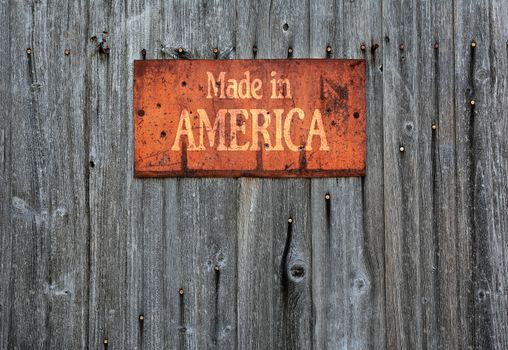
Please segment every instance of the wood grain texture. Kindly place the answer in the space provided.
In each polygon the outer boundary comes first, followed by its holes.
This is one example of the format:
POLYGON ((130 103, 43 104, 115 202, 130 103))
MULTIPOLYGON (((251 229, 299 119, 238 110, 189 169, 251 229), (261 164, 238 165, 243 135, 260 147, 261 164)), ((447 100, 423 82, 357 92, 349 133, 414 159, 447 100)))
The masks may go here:
MULTIPOLYGON (((252 349, 279 348, 304 349, 311 347, 313 314, 311 287, 312 276, 311 257, 310 196, 310 180, 271 180, 241 179, 240 183, 238 255, 238 347, 252 349)), ((240 29, 237 36, 238 58, 276 58, 307 57, 309 44, 308 13, 308 1, 300 1, 288 4, 279 0, 259 6, 256 1, 237 1, 237 8, 247 10, 239 18, 238 25, 240 29)))
POLYGON ((453 7, 451 3, 422 4, 418 5, 417 26, 420 38, 415 44, 420 63, 417 68, 418 84, 418 95, 426 98, 417 98, 419 144, 418 149, 420 182, 419 195, 420 259, 422 300, 421 315, 423 333, 422 348, 464 348, 460 341, 462 337, 459 326, 460 300, 457 288, 457 263, 460 258, 455 245, 463 239, 456 235, 456 222, 454 216, 447 213, 456 211, 455 170, 453 166, 455 161, 454 118, 454 100, 453 79, 448 78, 453 76, 453 29, 445 18, 453 18, 453 7))
POLYGON ((453 17, 453 7, 446 3, 438 4, 422 3, 412 9, 393 4, 387 9, 389 16, 398 19, 387 27, 385 73, 385 96, 399 93, 395 100, 386 99, 385 120, 389 120, 385 132, 385 182, 385 210, 389 226, 386 231, 387 253, 387 305, 394 304, 394 308, 387 309, 387 328, 395 333, 388 334, 387 343, 389 347, 432 348, 462 348, 458 316, 461 304, 456 271, 460 257, 456 247, 464 239, 455 236, 455 217, 449 213, 455 211, 454 123, 453 64, 453 28, 442 19, 453 17), (406 331, 400 332, 399 327, 406 331))
POLYGON ((506 327, 507 319, 506 313, 499 311, 507 305, 505 286, 507 277, 506 254, 507 216, 498 210, 506 207, 507 182, 506 177, 507 164, 506 141, 502 135, 506 129, 506 53, 507 25, 503 18, 508 10, 506 4, 496 1, 480 4, 473 1, 459 1, 457 5, 455 26, 456 46, 455 56, 456 68, 456 117, 458 208, 457 220, 459 231, 464 232, 465 236, 462 254, 469 265, 461 271, 464 277, 469 277, 468 282, 463 285, 466 303, 468 345, 475 348, 494 348, 499 349, 507 347, 506 327))
POLYGON ((508 6, 505 0, 437 2, 306 0, 291 1, 220 0, 95 2, 61 3, 4 1, 0 6, 0 252, 0 349, 102 349, 399 349, 507 349, 507 328, 508 156, 507 128, 508 6), (364 178, 336 179, 133 179, 132 101, 133 59, 303 58, 308 57, 365 58, 367 65, 367 174, 364 178))
POLYGON ((87 114, 89 133, 89 174, 90 232, 90 297, 89 342, 91 348, 127 348, 127 245, 129 234, 129 208, 131 204, 131 194, 132 178, 129 168, 129 138, 124 136, 129 134, 129 98, 127 94, 129 79, 128 54, 126 22, 128 13, 123 5, 91 1, 89 5, 88 24, 88 36, 90 44, 86 53, 88 64, 87 84, 88 92, 87 114))
POLYGON ((368 66, 367 73, 367 117, 369 136, 367 143, 368 166, 365 181, 359 178, 347 179, 312 180, 313 274, 313 302, 315 309, 314 347, 319 349, 384 347, 384 279, 383 252, 384 248, 382 198, 382 132, 382 74, 378 67, 381 63, 381 49, 369 50, 381 41, 381 21, 374 17, 380 10, 380 4, 361 2, 311 2, 311 57, 356 58, 365 58, 368 66), (369 45, 369 49, 361 50, 361 44, 369 45))
POLYGON ((86 194, 87 174, 85 164, 85 122, 81 112, 84 108, 85 86, 84 76, 86 62, 78 58, 83 54, 84 45, 80 38, 85 34, 85 22, 71 19, 72 14, 85 10, 80 2, 61 6, 45 3, 3 2, 2 6, 2 32, 5 36, 2 64, 2 132, 2 167, 1 176, 2 198, 0 254, 2 258, 1 269, 0 347, 12 349, 23 348, 86 348, 88 304, 88 209, 86 194), (64 48, 71 48, 73 55, 64 55, 64 48))

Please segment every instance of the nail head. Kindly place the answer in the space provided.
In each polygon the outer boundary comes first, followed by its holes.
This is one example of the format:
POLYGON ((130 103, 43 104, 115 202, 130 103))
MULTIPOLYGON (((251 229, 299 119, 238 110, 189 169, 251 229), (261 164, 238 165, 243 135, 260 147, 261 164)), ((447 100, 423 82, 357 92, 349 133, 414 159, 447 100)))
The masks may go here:
POLYGON ((181 47, 179 48, 178 49, 178 53, 183 53, 184 51, 185 50, 181 47))
POLYGON ((471 42, 471 47, 474 48, 476 47, 477 43, 474 41, 471 42))
POLYGON ((179 289, 179 294, 182 295, 184 294, 184 289, 182 288, 179 289))
POLYGON ((214 269, 216 272, 220 271, 220 268, 217 264, 216 266, 215 264, 214 269))
POLYGON ((329 54, 332 50, 331 46, 327 46, 326 50, 329 54))
POLYGON ((144 320, 144 315, 139 315, 139 320, 142 321, 144 320))
POLYGON ((437 128, 437 124, 434 122, 433 121, 431 128, 434 130, 438 129, 437 128))
POLYGON ((363 42, 360 46, 361 51, 365 51, 366 47, 366 46, 363 42))
POLYGON ((288 49, 288 53, 290 54, 293 53, 293 50, 290 46, 288 49))
POLYGON ((66 48, 64 49, 64 53, 66 56, 70 55, 70 49, 66 48))
POLYGON ((437 49, 439 48, 439 43, 436 42, 434 45, 434 48, 437 49))
POLYGON ((471 106, 474 106, 476 104, 475 100, 471 100, 470 102, 471 106))
POLYGON ((292 223, 293 221, 293 219, 292 218, 288 218, 288 223, 292 223))
POLYGON ((31 55, 32 51, 32 49, 31 48, 27 48, 26 51, 27 55, 31 55))
POLYGON ((330 195, 328 194, 326 194, 325 197, 326 200, 329 200, 330 199, 330 195))
POLYGON ((108 339, 104 339, 103 341, 104 342, 102 343, 107 345, 109 343, 108 339))
POLYGON ((400 152, 404 152, 405 150, 404 146, 400 146, 399 149, 400 152))
POLYGON ((220 51, 219 50, 218 48, 213 48, 213 50, 212 50, 214 54, 216 54, 220 51))
POLYGON ((401 43, 399 46, 400 50, 404 50, 405 46, 404 43, 401 43))

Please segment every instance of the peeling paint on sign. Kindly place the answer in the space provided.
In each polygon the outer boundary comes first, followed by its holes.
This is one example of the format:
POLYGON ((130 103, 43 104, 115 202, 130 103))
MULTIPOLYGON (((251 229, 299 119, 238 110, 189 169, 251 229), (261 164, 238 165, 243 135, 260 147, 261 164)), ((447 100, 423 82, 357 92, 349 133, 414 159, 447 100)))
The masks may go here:
POLYGON ((134 91, 135 175, 139 177, 211 177, 215 176, 230 177, 315 177, 360 176, 365 174, 365 64, 364 60, 308 59, 285 60, 152 60, 134 61, 134 91))

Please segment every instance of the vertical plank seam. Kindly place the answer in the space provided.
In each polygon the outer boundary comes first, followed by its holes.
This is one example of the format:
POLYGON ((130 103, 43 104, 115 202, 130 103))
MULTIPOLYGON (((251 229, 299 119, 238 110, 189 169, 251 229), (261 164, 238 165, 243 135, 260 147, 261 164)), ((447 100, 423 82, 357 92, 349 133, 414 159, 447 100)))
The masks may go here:
MULTIPOLYGON (((384 277, 384 301, 384 318, 385 332, 384 337, 385 343, 383 348, 386 349, 388 342, 388 334, 387 327, 388 323, 387 314, 387 270, 386 265, 387 243, 387 228, 386 221, 387 221, 385 204, 386 196, 385 162, 385 137, 384 131, 385 125, 384 121, 385 117, 384 94, 384 90, 385 86, 384 81, 384 74, 382 74, 382 87, 381 110, 383 130, 381 133, 381 144, 383 148, 382 153, 382 162, 383 196, 382 200, 383 214, 383 241, 384 251, 383 255, 384 277)), ((382 45, 381 66, 383 67, 385 61, 386 49, 386 40, 382 39, 386 37, 384 15, 384 10, 385 0, 381 0, 380 10, 381 8, 381 41, 382 45)))
MULTIPOLYGON (((315 349, 314 348, 314 339, 315 317, 313 288, 314 270, 314 266, 312 265, 313 259, 313 232, 312 197, 312 179, 306 179, 306 185, 307 183, 309 197, 307 198, 311 205, 307 205, 307 214, 310 219, 310 227, 309 231, 310 235, 310 247, 309 251, 310 255, 308 260, 309 264, 308 272, 310 270, 310 276, 308 284, 310 301, 310 319, 309 330, 311 339, 310 340, 310 344, 311 350, 315 349)), ((311 57, 311 7, 310 0, 306 0, 306 4, 308 16, 307 23, 308 30, 307 51, 307 57, 311 57)))
MULTIPOLYGON (((469 165, 468 192, 470 199, 468 211, 468 221, 471 232, 471 240, 470 245, 471 253, 471 277, 469 301, 471 323, 472 328, 471 333, 471 346, 476 346, 477 342, 478 318, 478 310, 475 296, 478 283, 478 264, 477 249, 478 245, 477 238, 477 233, 475 220, 476 210, 475 178, 476 170, 475 147, 475 130, 474 126, 475 120, 475 106, 470 105, 469 109, 468 130, 468 161, 469 165)), ((476 48, 470 48, 469 63, 469 69, 468 84, 470 84, 472 101, 476 95, 474 77, 474 71, 476 63, 476 48)))
MULTIPOLYGON (((431 129, 431 149, 430 153, 431 161, 431 177, 432 195, 431 199, 432 209, 431 219, 432 223, 431 227, 433 240, 433 270, 432 279, 434 298, 433 310, 436 326, 437 338, 436 342, 439 348, 442 338, 442 332, 439 324, 440 318, 439 314, 440 310, 441 287, 439 282, 441 273, 440 266, 440 242, 438 222, 440 213, 438 207, 440 200, 440 193, 438 189, 437 176, 436 172, 441 170, 439 152, 439 139, 437 135, 438 129, 435 130, 431 129)), ((439 64, 439 49, 435 48, 433 53, 434 63, 434 78, 433 87, 434 89, 433 100, 435 115, 431 117, 439 125, 440 118, 439 93, 439 79, 440 75, 439 64)), ((424 130, 428 130, 426 125, 424 130)), ((430 11, 434 12, 435 8, 430 11)), ((423 341, 426 342, 426 337, 423 341)))
MULTIPOLYGON (((85 157, 83 166, 85 167, 85 209, 87 224, 87 265, 84 279, 87 283, 86 295, 86 313, 85 318, 86 322, 85 327, 85 347, 91 348, 90 330, 92 299, 92 231, 90 188, 91 173, 89 160, 90 156, 91 132, 91 90, 90 77, 93 58, 85 61, 85 110, 83 114, 84 144, 84 151, 85 157)), ((90 7, 86 5, 85 21, 86 19, 85 30, 85 34, 87 38, 90 34, 90 7)), ((85 57, 88 57, 87 52, 88 45, 85 45, 85 57)))

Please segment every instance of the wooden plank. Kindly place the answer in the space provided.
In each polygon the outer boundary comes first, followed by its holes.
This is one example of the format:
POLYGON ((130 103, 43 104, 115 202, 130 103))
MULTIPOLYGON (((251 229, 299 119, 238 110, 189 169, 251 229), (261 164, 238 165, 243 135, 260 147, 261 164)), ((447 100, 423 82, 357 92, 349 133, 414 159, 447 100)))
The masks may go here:
POLYGON ((89 347, 95 349, 128 349, 129 332, 127 326, 130 321, 127 307, 128 295, 127 275, 128 261, 129 214, 132 197, 132 168, 126 167, 132 154, 130 150, 129 138, 130 130, 129 92, 130 71, 128 63, 132 56, 127 45, 128 39, 127 21, 129 12, 124 3, 110 4, 92 1, 89 5, 88 14, 88 38, 92 38, 87 55, 88 64, 87 91, 88 103, 86 112, 89 123, 90 136, 89 161, 90 251, 89 347))
MULTIPOLYGON (((310 180, 262 180, 240 179, 240 197, 238 217, 239 232, 238 247, 238 266, 239 286, 237 303, 238 311, 238 347, 243 348, 309 348, 311 343, 312 315, 311 282, 312 278, 310 212, 310 180), (292 223, 288 223, 288 217, 292 217, 292 223)), ((274 1, 269 5, 252 1, 239 1, 236 7, 249 10, 238 18, 238 28, 237 37, 239 58, 249 57, 270 58, 305 57, 308 53, 308 1, 300 1, 289 4, 279 1, 274 1), (250 51, 256 46, 255 52, 250 51)))
POLYGON ((418 81, 417 68, 419 64, 417 26, 418 9, 413 6, 408 6, 402 1, 382 2, 384 44, 383 65, 384 89, 383 93, 384 155, 384 196, 385 228, 386 339, 386 348, 422 348, 423 328, 421 315, 422 309, 421 265, 419 213, 420 164, 423 160, 419 154, 419 131, 421 127, 418 106, 418 81))
POLYGON ((382 110, 382 73, 379 67, 382 63, 381 34, 381 22, 376 14, 380 12, 380 4, 357 2, 338 3, 331 1, 318 1, 311 4, 311 57, 326 57, 365 58, 367 65, 367 149, 368 165, 365 179, 312 180, 313 276, 313 294, 316 321, 314 333, 314 348, 384 348, 384 248, 383 215, 382 110), (361 51, 362 43, 367 49, 361 51))
POLYGON ((83 267, 88 265, 88 223, 85 157, 86 139, 86 124, 80 111, 84 105, 84 44, 79 38, 84 34, 85 19, 73 17, 74 13, 82 11, 80 4, 56 5, 41 3, 10 3, 2 6, 2 21, 8 41, 4 47, 6 53, 0 80, 9 93, 8 99, 2 99, 5 109, 0 136, 2 147, 2 227, 0 244, 3 288, 0 293, 1 317, 0 348, 86 348, 88 273, 83 267), (72 49, 72 55, 64 55, 64 48, 72 49), (49 34, 48 27, 53 29, 49 34))
POLYGON ((335 180, 313 181, 312 188, 313 269, 313 303, 316 310, 316 325, 314 340, 317 348, 329 349, 340 348, 357 348, 382 347, 382 343, 377 343, 371 337, 371 324, 378 317, 372 301, 371 280, 365 258, 365 250, 363 236, 361 180, 356 178, 335 180))
POLYGON ((456 173, 453 165, 455 161, 455 142, 453 70, 454 53, 453 28, 447 19, 453 17, 453 3, 440 2, 438 3, 421 3, 417 8, 417 17, 416 30, 420 39, 415 43, 418 62, 415 73, 418 78, 417 97, 425 94, 427 98, 416 98, 417 104, 418 126, 417 132, 419 141, 418 149, 419 199, 419 262, 421 290, 422 295, 420 316, 423 330, 421 344, 423 348, 467 348, 458 342, 463 336, 463 331, 459 326, 459 308, 461 297, 457 277, 457 263, 463 264, 456 248, 463 239, 457 236, 456 229, 455 203, 456 194, 455 179, 456 173))
MULTIPOLYGON (((275 326, 280 315, 276 297, 280 290, 280 261, 278 265, 274 254, 281 254, 280 249, 284 244, 284 223, 288 221, 287 215, 265 215, 269 210, 273 212, 274 197, 279 199, 281 194, 274 191, 273 179, 239 179, 237 223, 238 227, 237 264, 238 272, 238 284, 237 299, 236 303, 238 320, 237 337, 237 347, 244 349, 264 349, 272 347, 281 342, 276 339, 276 331, 275 326), (275 225, 278 221, 282 232, 275 230, 275 225)), ((236 58, 271 58, 270 5, 266 2, 260 2, 253 0, 240 0, 236 2, 236 7, 244 11, 238 11, 236 45, 236 58)))
POLYGON ((461 313, 462 326, 468 330, 468 345, 475 348, 486 348, 501 349, 507 347, 506 327, 507 315, 500 311, 507 308, 507 301, 504 286, 507 277, 506 252, 506 242, 507 222, 506 215, 501 214, 506 206, 507 185, 506 180, 507 163, 506 150, 506 139, 503 135, 506 130, 506 57, 506 41, 508 29, 504 17, 508 10, 505 2, 492 1, 487 4, 464 0, 457 2, 455 28, 456 115, 458 207, 458 232, 464 232, 464 238, 461 243, 461 252, 470 269, 460 269, 460 275, 468 281, 461 284, 467 304, 461 313), (474 107, 470 101, 475 100, 474 107))
MULTIPOLYGON (((128 235, 121 240, 126 240, 127 272, 126 300, 124 306, 126 310, 126 320, 125 347, 131 349, 155 349, 164 347, 164 327, 160 326, 167 323, 170 315, 164 306, 169 296, 165 288, 165 272, 167 268, 167 259, 164 255, 166 214, 166 195, 170 198, 174 197, 175 190, 166 194, 166 189, 163 182, 155 180, 141 181, 133 179, 130 185, 128 196, 128 235)), ((123 88, 125 92, 125 106, 127 110, 124 115, 129 117, 124 119, 127 124, 129 140, 126 158, 128 166, 128 177, 133 175, 133 132, 132 97, 133 75, 133 61, 137 59, 160 58, 160 38, 161 4, 157 1, 133 1, 126 4, 125 47, 128 60, 122 63, 129 80, 123 88)), ((111 345, 115 348, 119 345, 112 341, 111 345)))
MULTIPOLYGON (((471 1, 457 1, 455 10, 454 33, 455 83, 455 128, 456 152, 457 218, 458 246, 461 259, 458 263, 459 288, 461 292, 461 301, 459 310, 461 331, 463 335, 462 345, 472 348, 480 348, 490 342, 489 338, 491 334, 484 327, 489 328, 490 320, 482 306, 478 301, 479 282, 478 269, 479 237, 475 223, 476 197, 476 181, 477 153, 476 148, 478 123, 476 122, 480 112, 482 117, 486 117, 486 100, 485 77, 479 83, 475 78, 475 73, 481 70, 489 69, 487 58, 488 52, 486 48, 487 43, 486 30, 485 26, 488 22, 488 9, 483 5, 475 4, 471 1), (483 43, 481 50, 472 47, 472 40, 483 43), (471 105, 472 100, 481 101, 482 109, 471 105)), ((484 245, 487 237, 482 237, 484 245)))
MULTIPOLYGON (((168 296, 164 308, 170 316, 167 323, 158 322, 163 331, 165 346, 172 345, 182 348, 236 348, 237 317, 236 310, 237 271, 236 267, 237 223, 236 217, 237 205, 237 179, 166 179, 165 184, 165 221, 164 238, 166 242, 162 254, 166 262, 162 290, 168 296), (181 288, 184 294, 178 293, 181 288)), ((226 59, 234 57, 234 39, 235 7, 224 1, 219 1, 210 6, 200 1, 175 1, 163 7, 161 22, 161 44, 164 50, 163 57, 180 59, 189 58, 226 59), (204 30, 182 30, 182 28, 201 28, 204 30), (182 54, 178 54, 178 48, 183 48, 182 54), (217 55, 212 51, 218 47, 217 55)))

